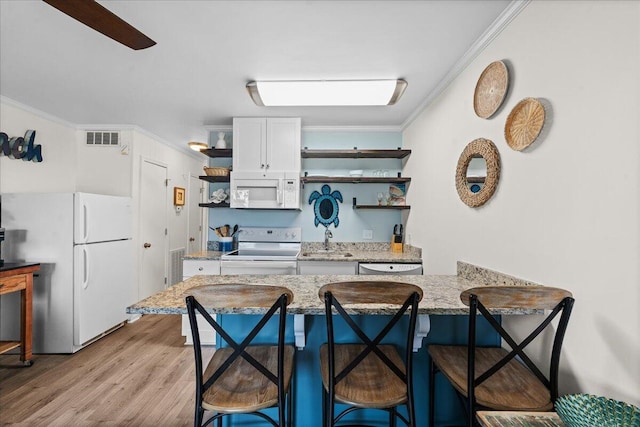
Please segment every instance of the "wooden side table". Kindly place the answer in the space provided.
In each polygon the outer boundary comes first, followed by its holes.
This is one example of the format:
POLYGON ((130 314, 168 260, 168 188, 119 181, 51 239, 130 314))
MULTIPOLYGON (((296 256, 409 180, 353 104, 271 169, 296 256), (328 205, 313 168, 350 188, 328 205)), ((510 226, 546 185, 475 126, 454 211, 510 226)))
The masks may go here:
POLYGON ((15 348, 20 347, 20 359, 25 366, 31 366, 33 362, 32 359, 32 306, 33 274, 40 269, 40 264, 36 263, 5 263, 0 269, 0 295, 8 294, 14 292, 20 292, 21 296, 20 327, 20 341, 0 341, 0 354, 4 353, 15 348))
POLYGON ((555 412, 528 412, 506 411, 477 411, 477 417, 482 427, 490 427, 567 427, 555 412))

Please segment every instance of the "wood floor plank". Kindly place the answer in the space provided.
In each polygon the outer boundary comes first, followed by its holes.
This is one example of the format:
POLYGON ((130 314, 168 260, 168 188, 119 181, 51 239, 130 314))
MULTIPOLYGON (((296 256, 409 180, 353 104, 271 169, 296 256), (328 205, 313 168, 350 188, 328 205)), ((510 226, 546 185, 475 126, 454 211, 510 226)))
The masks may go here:
MULTIPOLYGON (((160 425, 183 426, 192 425, 195 387, 193 349, 184 345, 184 339, 180 333, 181 317, 174 315, 147 315, 134 323, 128 324, 73 355, 34 355, 34 365, 28 368, 21 367, 17 355, 0 355, 0 426, 156 426, 160 425)), ((213 353, 213 348, 204 350, 205 366, 213 353)))

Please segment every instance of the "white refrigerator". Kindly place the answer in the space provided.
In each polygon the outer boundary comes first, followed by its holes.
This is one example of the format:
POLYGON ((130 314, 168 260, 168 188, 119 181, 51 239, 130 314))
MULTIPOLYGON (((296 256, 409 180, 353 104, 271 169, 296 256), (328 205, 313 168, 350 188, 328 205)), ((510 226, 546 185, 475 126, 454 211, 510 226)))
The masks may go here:
MULTIPOLYGON (((132 198, 83 193, 66 193, 10 194, 1 195, 1 224, 6 230, 3 254, 4 261, 32 261, 41 263, 41 269, 34 278, 33 301, 33 353, 74 353, 128 319, 125 308, 134 303, 137 293, 134 285, 132 231, 132 198)), ((18 295, 11 294, 0 297, 0 340, 19 338, 19 313, 20 307, 18 295)))

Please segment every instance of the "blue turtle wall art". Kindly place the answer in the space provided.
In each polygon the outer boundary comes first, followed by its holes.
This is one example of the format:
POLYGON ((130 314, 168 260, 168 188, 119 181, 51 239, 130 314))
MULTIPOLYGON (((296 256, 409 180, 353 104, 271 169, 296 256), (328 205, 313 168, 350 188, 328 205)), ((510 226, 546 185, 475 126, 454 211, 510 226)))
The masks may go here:
POLYGON ((339 214, 339 209, 338 202, 344 202, 340 191, 331 191, 331 187, 325 184, 321 188, 321 192, 313 191, 309 198, 309 204, 314 203, 314 212, 315 218, 314 223, 317 228, 320 223, 327 228, 333 223, 334 227, 338 227, 339 223, 338 212, 339 214))

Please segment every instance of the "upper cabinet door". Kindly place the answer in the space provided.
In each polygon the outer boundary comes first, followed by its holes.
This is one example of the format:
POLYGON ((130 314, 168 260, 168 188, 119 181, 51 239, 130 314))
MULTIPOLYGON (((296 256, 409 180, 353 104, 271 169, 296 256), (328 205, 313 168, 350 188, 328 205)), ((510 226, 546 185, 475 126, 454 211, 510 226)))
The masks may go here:
POLYGON ((267 166, 266 159, 266 128, 267 124, 265 118, 233 118, 233 171, 237 172, 242 171, 260 171, 264 172, 267 166))
POLYGON ((301 118, 269 118, 267 121, 267 162, 269 171, 295 171, 299 172, 301 167, 301 118))
POLYGON ((263 176, 270 172, 300 172, 301 124, 300 118, 233 118, 233 172, 261 172, 263 176))

